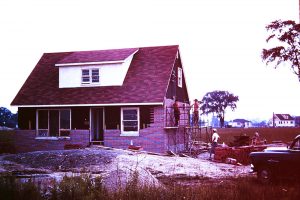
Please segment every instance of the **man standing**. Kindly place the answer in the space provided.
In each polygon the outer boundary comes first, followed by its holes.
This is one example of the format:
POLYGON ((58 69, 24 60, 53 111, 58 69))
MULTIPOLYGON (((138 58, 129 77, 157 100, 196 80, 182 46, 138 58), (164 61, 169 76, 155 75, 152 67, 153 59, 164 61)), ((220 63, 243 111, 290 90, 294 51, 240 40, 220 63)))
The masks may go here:
POLYGON ((195 99, 194 102, 193 106, 192 104, 193 114, 193 124, 194 126, 198 126, 199 118, 199 103, 197 99, 195 99))
POLYGON ((180 112, 178 100, 176 99, 174 104, 173 105, 174 112, 175 124, 173 125, 178 126, 179 124, 180 116, 180 112))
POLYGON ((219 134, 218 134, 216 129, 213 129, 212 142, 210 151, 210 155, 209 159, 211 159, 211 155, 214 154, 215 154, 215 148, 217 147, 218 143, 218 139, 220 138, 219 134))

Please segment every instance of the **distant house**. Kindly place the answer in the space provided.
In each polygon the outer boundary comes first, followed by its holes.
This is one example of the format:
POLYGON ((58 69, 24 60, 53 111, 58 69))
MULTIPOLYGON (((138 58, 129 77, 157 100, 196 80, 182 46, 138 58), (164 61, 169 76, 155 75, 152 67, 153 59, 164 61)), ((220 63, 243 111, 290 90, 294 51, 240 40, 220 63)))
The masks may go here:
POLYGON ((300 116, 293 117, 295 118, 295 125, 296 127, 300 127, 300 116))
POLYGON ((293 117, 289 114, 274 114, 272 119, 270 119, 270 126, 281 127, 295 127, 295 118, 293 117), (274 121, 274 125, 273 123, 274 121))
POLYGON ((229 122, 228 123, 229 126, 239 128, 247 128, 252 127, 252 122, 244 119, 235 119, 229 122))
MULTIPOLYGON (((68 145, 76 145, 84 147, 94 144, 101 144, 109 147, 126 148, 130 145, 141 146, 144 150, 156 152, 163 152, 168 150, 183 149, 185 144, 184 131, 180 127, 186 121, 180 121, 179 127, 174 127, 169 116, 172 112, 171 107, 175 98, 179 101, 181 109, 189 107, 189 98, 178 45, 173 46, 165 46, 119 49, 55 53, 45 53, 40 60, 12 102, 12 106, 18 106, 18 122, 20 130, 16 134, 17 151, 21 152, 41 150, 63 149, 68 145)), ((188 116, 181 115, 181 119, 188 119, 188 116)))

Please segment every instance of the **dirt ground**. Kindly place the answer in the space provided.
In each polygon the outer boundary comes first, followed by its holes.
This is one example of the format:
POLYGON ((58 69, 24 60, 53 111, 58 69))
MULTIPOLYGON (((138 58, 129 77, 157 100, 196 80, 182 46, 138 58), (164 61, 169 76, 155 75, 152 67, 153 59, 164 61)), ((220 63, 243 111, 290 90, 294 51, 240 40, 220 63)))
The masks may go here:
POLYGON ((138 172, 141 183, 149 183, 157 185, 173 182, 189 183, 202 182, 213 180, 219 180, 242 176, 249 176, 250 166, 239 166, 215 162, 208 160, 209 153, 202 153, 196 158, 173 156, 168 156, 152 155, 145 152, 141 152, 99 147, 74 150, 48 151, 43 151, 18 154, 10 154, 0 156, 0 174, 12 174, 23 178, 35 176, 50 177, 60 181, 64 175, 71 176, 83 174, 88 174, 92 176, 101 176, 109 187, 113 187, 120 183, 124 184, 131 179, 134 172, 138 172))

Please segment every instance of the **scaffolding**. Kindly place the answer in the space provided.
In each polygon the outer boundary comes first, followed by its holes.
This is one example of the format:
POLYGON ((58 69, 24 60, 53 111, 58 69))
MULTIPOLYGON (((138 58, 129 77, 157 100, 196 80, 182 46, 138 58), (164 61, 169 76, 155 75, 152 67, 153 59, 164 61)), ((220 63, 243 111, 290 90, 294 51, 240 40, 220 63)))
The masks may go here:
MULTIPOLYGON (((165 129, 174 129, 175 135, 175 144, 177 141, 178 135, 181 131, 184 135, 184 141, 185 151, 187 151, 190 153, 196 149, 200 149, 203 148, 209 145, 207 144, 211 142, 212 131, 212 127, 210 126, 201 126, 201 124, 199 120, 195 122, 193 121, 194 117, 194 113, 192 112, 191 107, 185 106, 183 106, 179 107, 180 112, 180 116, 177 127, 175 124, 174 108, 171 105, 170 107, 166 107, 164 114, 165 114, 165 129)), ((199 110, 198 113, 200 113, 199 110)), ((199 119, 199 115, 198 118, 199 119)))

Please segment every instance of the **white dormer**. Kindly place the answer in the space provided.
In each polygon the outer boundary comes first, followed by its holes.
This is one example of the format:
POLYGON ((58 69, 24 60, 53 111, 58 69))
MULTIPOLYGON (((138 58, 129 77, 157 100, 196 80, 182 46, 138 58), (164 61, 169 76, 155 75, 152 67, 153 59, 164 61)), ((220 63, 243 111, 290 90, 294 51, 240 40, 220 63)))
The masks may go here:
POLYGON ((65 63, 61 63, 54 65, 59 68, 59 88, 67 88, 86 87, 109 86, 121 86, 123 83, 128 70, 134 55, 137 51, 137 50, 128 56, 122 60, 104 61, 83 62, 65 63))

